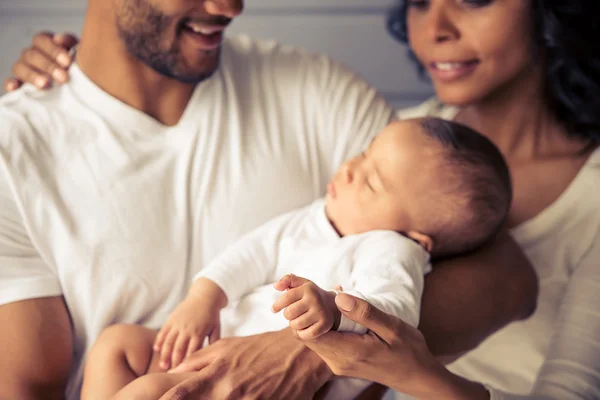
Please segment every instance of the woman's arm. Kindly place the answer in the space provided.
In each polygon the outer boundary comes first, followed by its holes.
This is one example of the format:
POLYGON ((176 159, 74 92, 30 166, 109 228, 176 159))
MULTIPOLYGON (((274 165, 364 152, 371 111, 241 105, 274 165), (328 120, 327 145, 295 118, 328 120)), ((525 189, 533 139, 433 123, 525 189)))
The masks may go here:
POLYGON ((587 400, 600 399, 600 233, 594 244, 584 257, 571 276, 559 310, 548 353, 530 396, 520 396, 504 394, 500 392, 492 391, 494 400, 542 399, 555 400, 567 399, 574 400, 587 400))
POLYGON ((442 360, 447 362, 474 348, 491 334, 511 322, 528 317, 535 309, 538 291, 537 277, 531 265, 522 251, 507 232, 502 232, 494 241, 484 248, 472 254, 435 263, 432 272, 426 276, 423 296, 419 329, 423 334, 431 351, 442 360))

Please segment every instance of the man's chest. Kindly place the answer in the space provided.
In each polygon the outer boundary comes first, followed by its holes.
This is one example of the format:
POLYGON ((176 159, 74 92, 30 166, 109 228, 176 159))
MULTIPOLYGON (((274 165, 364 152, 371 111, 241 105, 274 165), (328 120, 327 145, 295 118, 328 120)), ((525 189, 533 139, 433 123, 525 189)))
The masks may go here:
POLYGON ((124 275, 149 273, 148 279, 167 278, 167 274, 183 270, 190 276, 241 235, 276 215, 308 203, 320 194, 330 174, 316 165, 307 165, 297 151, 285 154, 255 146, 244 149, 228 138, 216 142, 196 140, 192 137, 173 146, 142 146, 107 150, 106 146, 86 146, 63 157, 55 158, 54 175, 34 170, 27 176, 22 195, 26 216, 45 256, 65 273, 93 273, 102 269, 104 276, 112 270, 124 275))

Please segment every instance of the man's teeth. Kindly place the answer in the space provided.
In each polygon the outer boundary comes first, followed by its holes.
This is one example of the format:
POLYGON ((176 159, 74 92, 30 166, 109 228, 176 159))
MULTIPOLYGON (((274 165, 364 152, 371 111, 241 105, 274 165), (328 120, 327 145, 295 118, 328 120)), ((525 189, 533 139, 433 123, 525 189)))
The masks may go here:
POLYGON ((466 63, 458 62, 437 62, 439 63, 435 63, 435 67, 440 70, 450 70, 462 67, 466 65, 466 63))
POLYGON ((213 28, 209 28, 204 26, 198 25, 191 23, 187 23, 186 26, 191 30, 196 33, 199 33, 205 35, 210 35, 215 33, 219 31, 219 29, 213 28))

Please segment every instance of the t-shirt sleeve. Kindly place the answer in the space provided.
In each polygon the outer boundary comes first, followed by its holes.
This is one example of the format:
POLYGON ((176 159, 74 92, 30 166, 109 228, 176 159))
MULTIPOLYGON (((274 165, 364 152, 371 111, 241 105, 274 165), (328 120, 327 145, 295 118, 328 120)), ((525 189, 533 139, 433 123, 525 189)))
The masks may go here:
POLYGON ((292 225, 298 221, 306 209, 302 209, 289 212, 272 219, 243 236, 226 249, 196 275, 194 279, 205 278, 215 282, 224 292, 229 302, 237 301, 245 294, 257 287, 273 281, 279 256, 280 243, 281 239, 292 225))
POLYGON ((375 89, 359 76, 344 66, 324 56, 314 56, 305 80, 307 100, 311 102, 310 106, 315 114, 315 125, 320 127, 319 137, 325 150, 331 157, 331 164, 333 171, 348 158, 357 154, 367 148, 372 140, 391 120, 395 119, 395 112, 383 97, 379 95, 375 89))
POLYGON ((585 400, 600 399, 600 311, 598 307, 600 303, 600 237, 596 236, 595 241, 571 276, 559 310, 554 331, 547 356, 530 395, 522 396, 505 393, 490 388, 491 400, 520 400, 533 399, 556 400, 568 399, 573 400, 585 400))
MULTIPOLYGON (((368 237, 357 249, 353 271, 351 277, 351 287, 343 288, 344 292, 362 298, 376 307, 401 319, 412 326, 417 326, 419 320, 421 299, 424 285, 424 275, 430 270, 428 254, 416 243, 393 232, 376 232, 368 237)), ((352 321, 343 318, 340 324, 340 330, 346 330, 360 332, 359 327, 346 325, 352 321)))
POLYGON ((4 160, 0 151, 0 305, 28 299, 62 295, 62 291, 58 278, 55 273, 42 259, 32 242, 26 228, 4 166, 4 160))

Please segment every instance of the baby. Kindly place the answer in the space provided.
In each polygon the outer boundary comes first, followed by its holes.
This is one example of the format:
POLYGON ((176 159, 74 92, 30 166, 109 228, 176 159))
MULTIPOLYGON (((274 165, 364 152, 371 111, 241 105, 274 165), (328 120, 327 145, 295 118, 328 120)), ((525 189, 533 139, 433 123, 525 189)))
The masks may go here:
MULTIPOLYGON (((510 206, 512 193, 508 169, 500 153, 490 141, 471 129, 456 123, 432 118, 391 122, 373 141, 363 153, 345 162, 328 185, 326 197, 304 208, 279 216, 246 235, 203 269, 196 277, 187 297, 173 312, 166 323, 158 332, 139 326, 122 325, 109 328, 93 346, 86 366, 82 399, 107 399, 119 391, 118 398, 158 398, 172 387, 178 374, 154 374, 135 380, 139 376, 176 367, 186 356, 201 348, 206 337, 211 344, 222 336, 242 336, 289 327, 304 339, 315 338, 332 329, 360 332, 366 331, 340 314, 334 302, 336 287, 361 298, 415 326, 418 322, 422 290, 430 259, 453 256, 474 250, 494 236, 502 227, 510 206)), ((344 378, 334 382, 327 399, 352 399, 367 386, 367 382, 344 378)))

